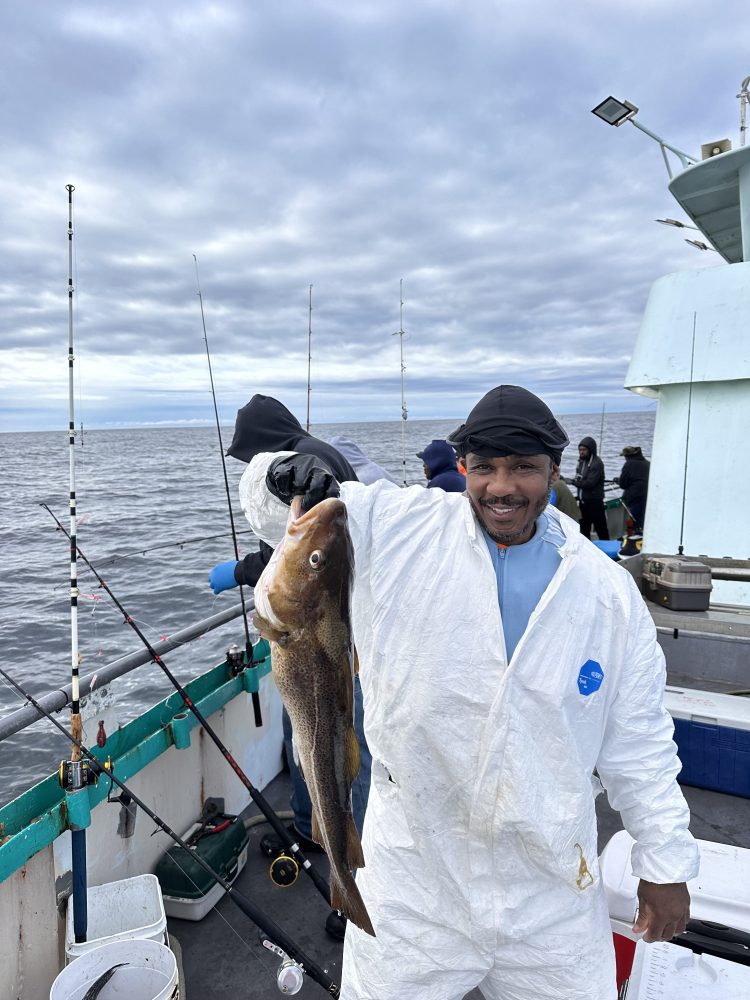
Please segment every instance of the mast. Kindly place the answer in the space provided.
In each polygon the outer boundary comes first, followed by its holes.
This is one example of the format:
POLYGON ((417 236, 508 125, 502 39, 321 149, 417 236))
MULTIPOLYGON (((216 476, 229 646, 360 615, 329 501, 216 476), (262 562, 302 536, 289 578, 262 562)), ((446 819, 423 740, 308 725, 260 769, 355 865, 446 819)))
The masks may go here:
POLYGON ((60 769, 60 780, 73 807, 69 809, 69 820, 71 827, 74 923, 75 942, 85 942, 87 935, 86 838, 85 829, 89 822, 85 788, 90 783, 87 762, 83 760, 79 744, 83 739, 80 711, 79 671, 80 661, 77 604, 78 597, 77 572, 74 394, 73 301, 73 197, 74 185, 69 184, 65 186, 68 193, 68 315, 69 455, 70 569, 71 652, 71 732, 73 737, 70 760, 62 762, 60 769))
POLYGON ((310 408, 311 386, 311 360, 312 308, 312 291, 313 285, 310 283, 309 290, 308 334, 308 367, 307 390, 307 403, 306 430, 309 434, 310 426, 310 408))
POLYGON ((400 279, 400 289, 399 293, 400 301, 399 315, 400 321, 399 330, 392 334, 399 336, 400 350, 400 373, 401 395, 401 432, 402 454, 402 477, 403 485, 407 486, 406 473, 406 455, 405 432, 405 423, 408 417, 407 407, 405 403, 404 388, 404 375, 406 368, 404 363, 403 346, 404 331, 403 326, 403 279, 400 279))

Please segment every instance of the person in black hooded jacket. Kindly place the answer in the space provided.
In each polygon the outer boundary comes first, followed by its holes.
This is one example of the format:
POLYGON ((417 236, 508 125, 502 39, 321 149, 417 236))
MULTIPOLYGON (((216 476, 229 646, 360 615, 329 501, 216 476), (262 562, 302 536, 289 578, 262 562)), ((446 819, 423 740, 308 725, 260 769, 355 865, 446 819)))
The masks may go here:
MULTIPOLYGON (((340 482, 357 481, 356 472, 344 456, 332 446, 305 431, 296 418, 284 405, 273 397, 255 394, 245 406, 238 410, 233 438, 226 455, 248 463, 259 453, 286 451, 311 455, 323 460, 340 482)), ((238 562, 232 560, 219 564, 210 572, 209 583, 216 594, 239 584, 254 587, 271 555, 273 549, 261 540, 259 551, 251 553, 238 562)))
MULTIPOLYGON (((342 454, 332 446, 305 431, 291 412, 280 402, 273 397, 255 394, 245 406, 238 410, 233 439, 225 454, 248 463, 259 453, 285 451, 313 456, 323 461, 339 482, 357 482, 358 478, 354 469, 342 454)), ((303 778, 293 759, 291 722, 285 709, 283 715, 284 739, 293 788, 291 804, 294 815, 292 832, 305 851, 321 850, 312 840, 310 798, 303 778)), ((240 584, 254 587, 274 550, 261 539, 259 551, 251 553, 239 561, 231 560, 215 565, 209 575, 209 583, 216 594, 240 584)), ((371 757, 364 735, 361 683, 355 678, 355 728, 360 746, 360 770, 352 788, 352 806, 355 822, 361 835, 370 782, 371 757)), ((331 936, 343 939, 346 919, 332 910, 326 921, 326 929, 331 936)), ((269 855, 278 854, 283 847, 282 842, 270 834, 261 841, 261 848, 269 855)))
POLYGON ((642 534, 645 514, 650 466, 649 461, 644 457, 640 446, 625 446, 621 453, 625 461, 619 476, 614 480, 623 490, 622 500, 632 516, 636 533, 642 534))
POLYGON ((579 504, 581 511, 580 530, 585 537, 590 538, 591 528, 593 527, 599 540, 608 540, 609 536, 604 503, 604 488, 605 472, 602 460, 598 457, 596 440, 591 437, 584 437, 579 443, 579 458, 573 483, 577 487, 579 504))

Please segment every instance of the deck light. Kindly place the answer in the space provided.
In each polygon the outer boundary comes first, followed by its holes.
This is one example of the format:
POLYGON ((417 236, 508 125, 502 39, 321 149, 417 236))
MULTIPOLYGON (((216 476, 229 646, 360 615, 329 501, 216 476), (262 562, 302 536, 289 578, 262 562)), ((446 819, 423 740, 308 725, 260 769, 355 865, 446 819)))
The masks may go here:
POLYGON ((653 220, 658 223, 675 227, 680 228, 686 228, 693 229, 697 231, 701 231, 698 227, 689 225, 677 220, 666 218, 668 219, 661 219, 653 220))
POLYGON ((627 101, 620 101, 611 96, 609 96, 592 110, 593 114, 600 118, 608 124, 619 127, 623 123, 633 117, 639 110, 636 106, 627 101))
POLYGON ((592 113, 608 124, 618 126, 625 122, 629 122, 659 144, 669 177, 674 178, 666 153, 667 149, 676 156, 684 169, 697 162, 696 158, 689 155, 669 143, 636 120, 635 116, 639 109, 629 101, 621 101, 610 96, 592 109, 592 113))
POLYGON ((684 241, 700 250, 705 251, 712 251, 717 252, 714 248, 709 246, 705 243, 697 240, 687 239, 684 241))

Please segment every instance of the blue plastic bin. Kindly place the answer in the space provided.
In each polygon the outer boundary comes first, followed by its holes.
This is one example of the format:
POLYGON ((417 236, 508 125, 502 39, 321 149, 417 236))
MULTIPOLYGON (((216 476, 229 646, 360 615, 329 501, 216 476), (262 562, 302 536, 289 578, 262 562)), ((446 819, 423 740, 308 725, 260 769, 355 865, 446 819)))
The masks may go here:
POLYGON ((622 541, 618 539, 616 540, 596 540, 592 543, 595 545, 613 560, 618 560, 618 554, 622 546, 622 541))

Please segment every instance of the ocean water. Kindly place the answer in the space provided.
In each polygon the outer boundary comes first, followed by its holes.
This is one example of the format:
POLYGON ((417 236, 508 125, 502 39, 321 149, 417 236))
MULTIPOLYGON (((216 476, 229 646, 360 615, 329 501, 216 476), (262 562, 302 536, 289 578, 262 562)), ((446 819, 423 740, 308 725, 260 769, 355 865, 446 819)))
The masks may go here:
MULTIPOLYGON (((207 583, 208 570, 218 561, 234 557, 216 428, 87 430, 75 448, 79 546, 150 640, 156 641, 239 601, 237 589, 215 597, 207 583)), ((4 572, 0 581, 0 630, 2 667, 36 697, 69 682, 71 660, 68 540, 41 505, 45 502, 68 529, 69 461, 67 431, 0 434, 0 465, 5 485, 0 502, 0 543, 4 572)), ((370 457, 400 479, 402 471, 402 428, 404 432, 407 482, 424 483, 421 460, 415 454, 434 438, 444 438, 459 421, 440 420, 325 425, 313 426, 310 431, 325 439, 341 433, 355 441, 370 457)), ((79 648, 82 676, 143 645, 85 565, 79 560, 79 648)), ((0 743, 0 805, 55 770, 69 745, 45 720, 0 743)), ((164 656, 167 664, 182 682, 222 660, 227 646, 234 641, 244 644, 242 624, 237 620, 164 656)), ((602 453, 608 478, 617 475, 623 461, 618 454, 625 444, 639 444, 649 456, 653 434, 654 411, 605 415, 602 453)), ((145 664, 111 686, 129 719, 173 690, 156 664, 145 664)), ((577 457, 577 441, 586 434, 601 439, 601 414, 561 416, 572 443, 562 460, 562 475, 572 475, 577 457)), ((227 468, 241 555, 258 547, 239 509, 236 486, 246 466, 230 457, 227 468)), ((20 697, 0 678, 0 714, 9 713, 22 705, 20 697)), ((232 427, 222 428, 225 446, 231 439, 232 427)))

